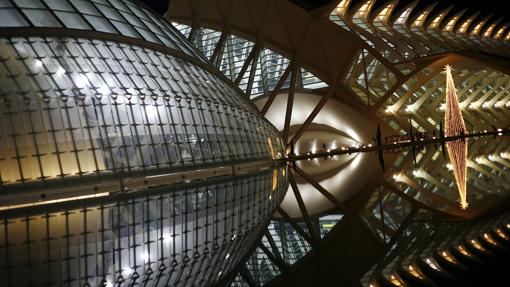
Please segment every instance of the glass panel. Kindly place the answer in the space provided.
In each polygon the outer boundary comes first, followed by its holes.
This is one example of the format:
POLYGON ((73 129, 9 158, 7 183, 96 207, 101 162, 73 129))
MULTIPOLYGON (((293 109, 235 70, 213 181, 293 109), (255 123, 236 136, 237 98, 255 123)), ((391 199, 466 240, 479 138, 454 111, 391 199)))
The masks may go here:
POLYGON ((23 12, 30 20, 34 26, 43 27, 61 27, 60 23, 57 20, 50 12, 43 10, 34 10, 22 9, 23 12))
MULTIPOLYGON (((5 255, 0 262, 0 274, 5 285, 29 285, 35 281, 43 285, 58 285, 63 282, 79 281, 85 285, 98 286, 111 286, 115 282, 133 281, 139 278, 151 278, 155 269, 160 279, 172 286, 212 286, 241 262, 258 238, 262 225, 282 198, 285 190, 284 179, 273 193, 273 198, 265 196, 272 188, 272 169, 258 173, 226 178, 220 182, 203 182, 199 184, 185 184, 177 188, 173 186, 162 186, 151 189, 149 194, 145 193, 131 192, 122 197, 105 197, 74 205, 69 203, 25 209, 23 215, 0 211, 0 216, 5 219, 0 224, 0 253, 5 255), (176 270, 187 272, 185 279, 175 275, 176 270)), ((253 262, 271 264, 268 257, 259 249, 253 262)), ((268 279, 280 273, 274 264, 264 278, 268 279)))
POLYGON ((119 30, 122 35, 124 35, 132 37, 140 38, 140 36, 133 27, 126 23, 113 20, 110 22, 119 30))
POLYGON ((68 1, 56 0, 44 0, 44 1, 48 6, 49 8, 57 10, 71 11, 75 11, 74 10, 71 6, 68 1))
POLYGON ((15 27, 28 26, 28 25, 21 14, 16 10, 14 9, 0 9, 0 26, 5 27, 15 27))
POLYGON ((40 8, 44 9, 46 7, 38 0, 14 0, 15 3, 21 8, 40 8))
MULTIPOLYGON (((0 114, 1 129, 0 140, 7 154, 0 156, 2 183, 11 184, 78 176, 83 177, 99 176, 109 171, 133 172, 138 171, 155 172, 158 168, 188 165, 201 166, 209 163, 245 159, 272 159, 267 139, 272 137, 277 144, 278 132, 258 118, 255 110, 248 109, 233 89, 206 71, 174 57, 139 47, 97 40, 42 38, 31 37, 30 41, 24 38, 17 38, 0 44, 5 60, 0 62, 2 95, 9 103, 0 114), (26 95, 27 99, 21 99, 18 95, 26 95)), ((277 146, 277 153, 281 154, 281 146, 277 146)))
POLYGON ((96 7, 103 13, 105 17, 109 19, 113 19, 119 21, 123 21, 123 19, 121 15, 116 11, 112 8, 101 4, 96 4, 96 7))
POLYGON ((90 24, 98 31, 104 32, 115 33, 117 32, 109 22, 103 18, 94 16, 85 15, 85 17, 90 24))
POLYGON ((0 7, 13 7, 13 4, 9 1, 0 1, 0 7))
POLYGON ((205 57, 199 53, 169 24, 160 17, 129 2, 119 1, 114 2, 97 0, 92 2, 80 0, 15 0, 9 1, 0 1, 0 7, 13 7, 13 1, 23 12, 20 16, 19 9, 5 10, 0 11, 0 27, 19 27, 26 26, 47 27, 64 27, 74 29, 93 30, 109 33, 118 33, 130 37, 140 38, 175 49, 179 50, 202 61, 206 61, 205 57))
POLYGON ((81 13, 99 16, 101 15, 97 9, 89 2, 80 0, 69 0, 81 13))
POLYGON ((86 22, 80 15, 75 13, 61 12, 55 12, 55 13, 64 24, 67 28, 84 29, 90 29, 90 27, 86 22))

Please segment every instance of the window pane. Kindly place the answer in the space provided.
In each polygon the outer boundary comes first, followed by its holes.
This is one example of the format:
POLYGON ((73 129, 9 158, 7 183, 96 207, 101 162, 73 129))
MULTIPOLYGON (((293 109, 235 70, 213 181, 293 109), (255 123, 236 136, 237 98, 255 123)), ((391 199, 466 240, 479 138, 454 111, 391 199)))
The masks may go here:
POLYGON ((112 24, 120 31, 122 35, 124 35, 132 37, 140 38, 140 35, 136 32, 132 26, 123 22, 112 20, 112 24))
POLYGON ((0 7, 13 7, 12 3, 11 3, 8 1, 0 1, 0 7))
POLYGON ((42 10, 30 10, 24 9, 23 12, 30 20, 33 24, 34 26, 45 27, 61 27, 61 26, 58 21, 54 18, 50 12, 42 10))
POLYGON ((108 32, 112 33, 116 33, 117 31, 113 28, 109 22, 102 18, 94 16, 91 16, 85 15, 85 17, 94 27, 97 31, 108 32))
POLYGON ((45 8, 43 4, 38 0, 15 0, 15 3, 21 8, 45 8))
POLYGON ((0 9, 0 26, 5 27, 11 27, 28 26, 28 25, 21 15, 17 10, 13 9, 0 9))
POLYGON ((123 20, 119 13, 110 7, 104 5, 98 4, 95 6, 104 14, 106 18, 121 21, 123 20))
POLYGON ((74 11, 74 10, 69 4, 67 1, 57 0, 44 0, 44 1, 51 9, 60 10, 70 11, 74 11))
POLYGON ((82 0, 70 0, 71 3, 82 13, 94 15, 100 15, 96 8, 90 3, 82 0))
POLYGON ((65 26, 69 28, 84 29, 90 29, 90 27, 86 22, 80 15, 75 13, 61 12, 55 12, 55 13, 59 18, 65 25, 65 26))
POLYGON ((143 37, 145 39, 149 41, 157 43, 161 43, 155 36, 155 35, 148 31, 144 29, 140 28, 136 28, 136 29, 143 37))
POLYGON ((122 1, 116 0, 110 0, 111 3, 116 9, 124 11, 129 11, 129 10, 122 1))

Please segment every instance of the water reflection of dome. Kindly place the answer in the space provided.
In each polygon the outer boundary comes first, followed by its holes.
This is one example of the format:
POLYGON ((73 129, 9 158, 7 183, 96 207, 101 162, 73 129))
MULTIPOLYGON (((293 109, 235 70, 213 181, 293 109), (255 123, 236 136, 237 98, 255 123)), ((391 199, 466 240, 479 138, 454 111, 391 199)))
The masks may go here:
POLYGON ((0 166, 0 212, 5 219, 4 250, 8 256, 1 263, 1 278, 9 284, 32 285, 38 279, 41 284, 60 282, 96 285, 133 282, 163 280, 170 285, 212 284, 229 271, 246 253, 281 200, 286 188, 285 171, 274 162, 284 154, 279 132, 256 111, 255 107, 171 26, 150 11, 130 1, 46 1, 2 1, 0 24, 0 166))
MULTIPOLYGON (((322 150, 340 148, 344 146, 357 146, 371 142, 377 128, 371 121, 365 118, 356 110, 334 99, 330 99, 317 115, 313 121, 294 145, 294 153, 318 152, 322 150)), ((321 158, 296 163, 297 167, 301 168, 340 201, 346 201, 366 185, 366 177, 380 177, 382 173, 375 157, 369 154, 351 154, 325 158, 321 158)), ((289 139, 291 139, 319 101, 322 95, 314 93, 295 93, 293 101, 292 117, 289 130, 289 139)), ((318 191, 309 183, 296 175, 296 183, 310 214, 317 214, 332 208, 332 203, 326 198, 318 195, 318 191)), ((278 129, 282 130, 284 123, 279 111, 284 109, 287 102, 287 95, 281 93, 275 99, 266 115, 267 119, 273 123, 278 129)), ((301 217, 301 212, 292 192, 288 192, 282 204, 282 208, 292 216, 301 217)), ((256 103, 260 107, 265 103, 264 99, 256 103)))

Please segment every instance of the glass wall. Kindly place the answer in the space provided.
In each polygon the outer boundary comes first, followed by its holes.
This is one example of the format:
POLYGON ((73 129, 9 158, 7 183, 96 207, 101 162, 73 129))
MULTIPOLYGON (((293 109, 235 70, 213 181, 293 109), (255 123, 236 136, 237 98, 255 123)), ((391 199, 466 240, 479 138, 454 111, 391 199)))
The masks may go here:
POLYGON ((167 22, 137 2, 125 0, 2 0, 0 4, 0 27, 40 27, 63 28, 82 30, 89 30, 107 33, 111 33, 139 39, 177 49, 186 54, 204 61, 204 56, 192 48, 191 44, 182 37, 180 33, 167 22))
POLYGON ((3 185, 78 176, 155 171, 169 169, 248 160, 272 159, 282 156, 282 144, 277 130, 258 114, 256 110, 225 82, 205 70, 175 57, 136 46, 113 42, 78 38, 64 38, 16 37, 0 39, 0 94, 0 178, 3 185))
POLYGON ((210 286, 235 267, 252 246, 274 210, 283 198, 286 188, 285 168, 283 167, 219 181, 211 180, 177 186, 163 186, 143 192, 127 193, 88 201, 27 208, 0 212, 0 276, 3 286, 32 286, 36 285, 55 286, 131 286, 135 284, 146 284, 150 286, 210 286))
POLYGON ((0 164, 0 286, 134 286, 211 286, 230 272, 253 247, 287 190, 286 171, 277 160, 283 158, 283 145, 279 133, 241 92, 206 60, 204 56, 163 19, 132 0, 0 0, 0 164), (158 183, 129 189, 125 182, 149 179, 158 183), (169 184, 170 176, 182 176, 177 183, 169 184), (221 169, 229 170, 227 177, 215 173, 221 169), (104 184, 116 190, 99 191, 104 184), (194 176, 185 177, 186 171, 195 171, 194 176), (210 177, 197 179, 197 174, 210 177))

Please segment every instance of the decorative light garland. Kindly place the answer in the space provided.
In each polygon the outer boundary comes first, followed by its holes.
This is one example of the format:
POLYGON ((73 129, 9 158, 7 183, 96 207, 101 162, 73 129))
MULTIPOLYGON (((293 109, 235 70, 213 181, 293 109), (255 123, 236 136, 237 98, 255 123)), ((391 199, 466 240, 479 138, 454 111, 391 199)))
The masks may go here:
MULTIPOLYGON (((454 175, 460 198, 460 205, 463 210, 467 208, 468 206, 466 195, 467 189, 467 164, 468 144, 465 138, 454 140, 446 143, 449 158, 453 168, 454 175)), ((445 135, 446 137, 464 134, 466 128, 456 91, 451 71, 451 66, 446 65, 446 100, 445 123, 445 135)))

